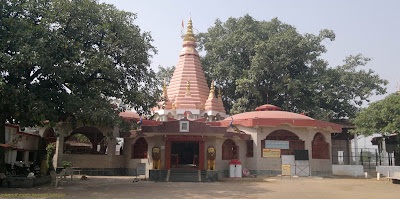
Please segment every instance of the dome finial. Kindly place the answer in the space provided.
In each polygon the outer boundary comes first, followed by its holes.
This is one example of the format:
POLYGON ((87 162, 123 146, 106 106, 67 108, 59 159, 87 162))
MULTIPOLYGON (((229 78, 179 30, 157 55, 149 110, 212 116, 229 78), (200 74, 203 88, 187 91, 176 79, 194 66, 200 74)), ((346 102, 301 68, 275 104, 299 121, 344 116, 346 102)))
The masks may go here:
POLYGON ((190 41, 195 42, 196 40, 194 36, 192 22, 191 18, 190 16, 187 27, 187 31, 184 38, 184 41, 190 41))
POLYGON ((210 88, 209 98, 211 98, 209 99, 215 98, 215 92, 214 81, 212 81, 210 88))
POLYGON ((397 93, 400 94, 400 88, 399 81, 398 81, 396 86, 398 90, 397 93))

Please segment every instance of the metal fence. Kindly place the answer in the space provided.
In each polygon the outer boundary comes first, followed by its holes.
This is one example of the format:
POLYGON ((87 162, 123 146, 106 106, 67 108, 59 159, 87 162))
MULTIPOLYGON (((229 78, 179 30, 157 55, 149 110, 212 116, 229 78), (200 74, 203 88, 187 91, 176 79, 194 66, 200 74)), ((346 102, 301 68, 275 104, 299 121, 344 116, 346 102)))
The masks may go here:
POLYGON ((374 169, 376 166, 381 165, 394 166, 395 164, 394 152, 392 153, 385 153, 381 152, 377 149, 371 148, 360 148, 356 149, 352 147, 350 151, 343 148, 332 148, 332 164, 353 165, 363 165, 365 169, 374 169))

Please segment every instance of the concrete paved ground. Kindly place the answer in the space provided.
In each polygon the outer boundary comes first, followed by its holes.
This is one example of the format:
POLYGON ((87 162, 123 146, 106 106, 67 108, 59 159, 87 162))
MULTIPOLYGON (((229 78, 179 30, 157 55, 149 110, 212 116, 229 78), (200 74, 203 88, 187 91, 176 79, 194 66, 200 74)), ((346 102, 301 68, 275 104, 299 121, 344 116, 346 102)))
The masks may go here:
POLYGON ((208 198, 266 198, 271 199, 275 198, 306 199, 342 199, 346 198, 357 199, 367 199, 371 198, 382 199, 391 199, 400 198, 400 184, 394 184, 382 178, 380 182, 375 179, 333 178, 309 177, 292 178, 268 177, 249 178, 240 180, 231 180, 227 179, 214 183, 158 183, 146 181, 132 182, 135 177, 124 177, 116 176, 114 177, 88 176, 88 180, 80 180, 77 178, 56 188, 52 188, 48 185, 28 189, 22 188, 2 188, 0 191, 0 198, 208 198))

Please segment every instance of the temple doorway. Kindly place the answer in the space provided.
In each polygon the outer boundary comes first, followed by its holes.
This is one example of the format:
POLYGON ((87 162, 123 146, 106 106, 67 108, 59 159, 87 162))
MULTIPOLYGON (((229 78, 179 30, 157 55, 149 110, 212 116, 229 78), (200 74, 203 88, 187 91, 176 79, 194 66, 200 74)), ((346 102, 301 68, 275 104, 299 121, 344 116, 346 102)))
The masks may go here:
POLYGON ((171 143, 171 168, 176 169, 174 168, 183 169, 198 169, 199 165, 199 142, 176 141, 175 141, 171 143))

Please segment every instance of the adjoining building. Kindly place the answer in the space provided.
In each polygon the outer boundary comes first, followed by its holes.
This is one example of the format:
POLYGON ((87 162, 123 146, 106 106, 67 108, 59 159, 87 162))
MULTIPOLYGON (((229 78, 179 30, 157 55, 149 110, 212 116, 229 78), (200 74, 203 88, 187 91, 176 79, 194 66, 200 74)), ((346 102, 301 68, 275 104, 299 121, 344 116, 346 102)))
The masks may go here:
POLYGON ((39 137, 38 129, 30 128, 20 128, 19 126, 10 124, 6 124, 5 129, 5 144, 0 144, 0 147, 5 147, 5 164, 23 164, 28 165, 36 161, 38 154, 39 137))
POLYGON ((394 166, 400 166, 400 153, 398 153, 399 140, 399 136, 398 133, 392 133, 394 134, 383 137, 373 137, 371 141, 373 145, 377 145, 378 146, 379 154, 378 160, 379 165, 394 166))

